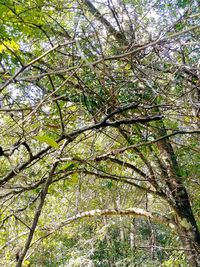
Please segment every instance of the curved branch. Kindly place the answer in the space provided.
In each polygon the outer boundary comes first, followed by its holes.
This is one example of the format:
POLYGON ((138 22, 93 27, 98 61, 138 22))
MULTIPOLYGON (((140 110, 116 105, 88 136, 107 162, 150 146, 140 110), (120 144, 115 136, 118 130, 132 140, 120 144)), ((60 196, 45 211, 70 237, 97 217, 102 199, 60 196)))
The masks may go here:
POLYGON ((73 216, 68 218, 64 221, 60 223, 60 225, 55 228, 47 233, 45 236, 41 237, 35 241, 32 245, 32 246, 42 239, 49 237, 50 235, 55 233, 55 232, 63 227, 68 225, 74 222, 84 218, 90 218, 98 216, 131 216, 131 217, 148 219, 150 218, 155 222, 165 225, 171 228, 171 229, 175 229, 177 227, 176 226, 175 222, 171 219, 165 216, 155 213, 151 212, 138 208, 131 208, 127 209, 98 209, 82 212, 79 213, 73 216))
POLYGON ((172 228, 175 227, 174 221, 164 216, 154 213, 138 208, 130 208, 128 209, 97 209, 78 213, 78 214, 71 217, 62 222, 61 223, 56 230, 57 230, 73 222, 84 218, 100 216, 133 216, 133 217, 149 219, 150 218, 154 221, 168 226, 172 228))

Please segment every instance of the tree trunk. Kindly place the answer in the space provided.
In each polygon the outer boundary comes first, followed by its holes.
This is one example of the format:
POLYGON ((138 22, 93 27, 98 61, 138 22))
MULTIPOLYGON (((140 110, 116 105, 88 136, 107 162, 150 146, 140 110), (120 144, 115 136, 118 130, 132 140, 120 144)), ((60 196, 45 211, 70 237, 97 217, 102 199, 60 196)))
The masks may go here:
POLYGON ((196 229, 192 229, 192 227, 189 229, 187 229, 181 225, 179 225, 178 228, 178 234, 182 242, 183 246, 185 250, 185 255, 188 262, 189 266, 194 267, 199 267, 200 265, 200 244, 198 241, 197 243, 197 238, 199 238, 199 237, 196 232, 196 229))
POLYGON ((191 267, 195 267, 200 266, 200 235, 199 230, 194 217, 191 205, 190 204, 188 195, 186 190, 184 187, 180 188, 181 187, 177 188, 177 193, 176 204, 174 208, 176 211, 177 215, 178 215, 176 219, 178 230, 178 234, 182 242, 183 246, 185 250, 185 255, 189 264, 191 267))
MULTIPOLYGON (((166 138, 158 143, 158 147, 160 151, 161 155, 161 160, 165 169, 166 175, 165 179, 166 187, 168 187, 168 193, 166 193, 168 200, 168 202, 173 208, 176 212, 176 221, 178 229, 178 234, 182 242, 183 246, 185 250, 185 255, 188 262, 189 266, 194 267, 200 267, 200 233, 193 213, 188 194, 183 182, 180 172, 180 168, 178 163, 172 146, 169 139, 166 138)), ((162 135, 166 135, 166 131, 163 122, 161 122, 162 125, 159 134, 162 135)))
MULTIPOLYGON (((158 159, 159 163, 155 167, 160 169, 162 180, 158 176, 158 188, 160 184, 162 192, 166 194, 166 200, 172 208, 176 213, 175 218, 178 230, 178 234, 185 250, 185 255, 188 262, 189 266, 194 267, 200 267, 200 233, 193 213, 188 194, 186 189, 183 183, 183 180, 181 176, 180 167, 177 161, 176 156, 170 141, 168 137, 164 139, 159 141, 157 145, 159 152, 156 156, 156 162, 158 159), (163 187, 165 190, 163 191, 163 187)), ((156 134, 156 138, 167 135, 167 130, 166 132, 165 126, 162 120, 161 120, 155 124, 157 124, 157 129, 154 129, 154 133, 156 134)), ((129 140, 125 133, 121 129, 120 133, 123 135, 127 142, 129 142, 129 140)), ((151 182, 153 181, 149 181, 153 186, 155 185, 151 182)), ((158 107, 155 111, 159 112, 158 107)), ((158 190, 160 189, 156 188, 158 190)))

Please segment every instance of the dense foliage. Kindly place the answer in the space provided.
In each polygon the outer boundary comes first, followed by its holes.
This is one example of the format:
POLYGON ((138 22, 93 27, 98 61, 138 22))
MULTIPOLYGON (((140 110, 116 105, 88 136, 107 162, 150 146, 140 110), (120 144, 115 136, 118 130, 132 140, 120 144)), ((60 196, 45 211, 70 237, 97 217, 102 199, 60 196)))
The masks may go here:
POLYGON ((2 266, 102 266, 162 266, 166 267, 187 266, 200 266, 200 235, 199 231, 200 215, 200 182, 199 178, 200 164, 199 142, 200 90, 200 5, 198 0, 163 0, 159 1, 139 0, 77 0, 73 1, 55 0, 0 0, 0 121, 1 125, 0 160, 0 253, 2 266))

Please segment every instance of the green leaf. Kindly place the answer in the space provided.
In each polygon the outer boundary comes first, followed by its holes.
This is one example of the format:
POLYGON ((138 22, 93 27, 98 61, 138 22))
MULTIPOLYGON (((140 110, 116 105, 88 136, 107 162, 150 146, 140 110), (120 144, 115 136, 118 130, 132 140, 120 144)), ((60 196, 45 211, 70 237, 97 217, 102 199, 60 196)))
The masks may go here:
POLYGON ((175 29, 178 31, 182 30, 185 26, 185 23, 178 23, 175 25, 175 29))
POLYGON ((59 147, 58 143, 54 140, 48 136, 43 135, 41 136, 38 135, 33 138, 39 141, 47 144, 50 145, 50 146, 55 148, 58 149, 59 147))
POLYGON ((190 0, 178 0, 177 3, 178 7, 183 8, 184 8, 188 5, 190 4, 190 0))
POLYGON ((76 184, 78 181, 78 174, 77 173, 73 173, 71 176, 70 183, 72 184, 76 184))
POLYGON ((65 164, 60 167, 59 170, 68 170, 68 171, 73 169, 75 166, 75 164, 73 162, 69 162, 65 164))

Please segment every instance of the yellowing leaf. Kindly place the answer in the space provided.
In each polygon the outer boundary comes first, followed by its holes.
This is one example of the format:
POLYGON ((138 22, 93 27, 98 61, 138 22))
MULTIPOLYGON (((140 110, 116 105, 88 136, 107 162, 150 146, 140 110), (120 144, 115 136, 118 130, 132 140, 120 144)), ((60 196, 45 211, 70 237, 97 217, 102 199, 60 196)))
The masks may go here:
POLYGON ((24 262, 24 267, 26 267, 30 266, 30 261, 26 260, 24 262))
POLYGON ((0 45, 0 53, 1 53, 6 49, 4 45, 0 45))
POLYGON ((184 119, 186 123, 189 123, 190 121, 190 117, 186 116, 185 115, 184 119))
POLYGON ((180 224, 185 228, 188 230, 191 228, 191 224, 184 218, 185 219, 181 220, 180 224))
POLYGON ((48 136, 43 135, 41 136, 38 135, 33 138, 39 141, 47 144, 50 145, 50 146, 55 148, 58 149, 59 147, 58 143, 54 140, 48 136))
POLYGON ((9 49, 14 51, 18 51, 20 47, 14 40, 10 40, 12 41, 4 41, 0 46, 0 53, 2 53, 4 51, 9 50, 9 49))
POLYGON ((74 112, 75 111, 77 110, 77 106, 73 105, 72 105, 68 107, 69 110, 74 112))

